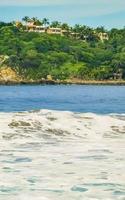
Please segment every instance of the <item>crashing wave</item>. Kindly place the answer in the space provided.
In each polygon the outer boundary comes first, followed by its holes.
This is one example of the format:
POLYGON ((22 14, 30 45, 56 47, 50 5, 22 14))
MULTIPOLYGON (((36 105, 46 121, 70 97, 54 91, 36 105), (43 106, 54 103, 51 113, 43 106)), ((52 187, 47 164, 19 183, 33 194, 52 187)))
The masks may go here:
POLYGON ((65 111, 63 111, 39 110, 41 111, 22 112, 18 113, 4 113, 0 114, 0 119, 1 117, 0 124, 1 128, 0 133, 1 139, 14 139, 24 137, 38 137, 44 138, 45 135, 51 138, 54 137, 60 138, 61 136, 69 138, 69 137, 78 139, 79 137, 84 139, 89 137, 90 139, 94 139, 102 137, 124 137, 125 129, 125 115, 98 115, 91 113, 76 113, 65 111))
POLYGON ((1 113, 0 116, 0 193, 0 199, 3 200, 9 199, 10 200, 27 200, 28 198, 32 200, 64 200, 62 199, 70 200, 81 199, 90 200, 123 200, 125 196, 125 178, 124 174, 125 158, 125 147, 124 143, 125 137, 125 115, 119 115, 115 114, 109 115, 98 115, 91 113, 76 113, 64 111, 39 110, 41 111, 37 111, 14 113, 1 113))

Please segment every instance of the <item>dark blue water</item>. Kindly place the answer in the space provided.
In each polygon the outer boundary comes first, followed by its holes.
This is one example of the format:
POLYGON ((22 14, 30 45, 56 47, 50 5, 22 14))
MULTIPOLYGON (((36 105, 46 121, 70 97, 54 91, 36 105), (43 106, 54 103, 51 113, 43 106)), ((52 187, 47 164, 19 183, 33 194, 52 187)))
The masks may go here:
POLYGON ((89 112, 105 114, 108 113, 125 113, 125 86, 94 86, 72 85, 37 85, 35 86, 0 86, 0 112, 7 112, 22 111, 38 109, 47 109, 62 110, 66 110, 78 112, 89 112))

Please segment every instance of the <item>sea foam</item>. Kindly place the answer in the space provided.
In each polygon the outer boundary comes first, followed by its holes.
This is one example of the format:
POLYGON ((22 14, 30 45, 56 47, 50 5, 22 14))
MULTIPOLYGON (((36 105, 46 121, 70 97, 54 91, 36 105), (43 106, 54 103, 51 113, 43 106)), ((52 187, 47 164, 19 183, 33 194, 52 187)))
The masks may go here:
POLYGON ((76 113, 65 111, 39 110, 41 111, 37 111, 14 113, 1 113, 0 116, 0 193, 0 200, 23 200, 27 199, 36 200, 84 200, 82 199, 89 200, 125 200, 125 172, 124 168, 125 164, 125 115, 111 114, 113 115, 99 115, 91 113, 76 113))

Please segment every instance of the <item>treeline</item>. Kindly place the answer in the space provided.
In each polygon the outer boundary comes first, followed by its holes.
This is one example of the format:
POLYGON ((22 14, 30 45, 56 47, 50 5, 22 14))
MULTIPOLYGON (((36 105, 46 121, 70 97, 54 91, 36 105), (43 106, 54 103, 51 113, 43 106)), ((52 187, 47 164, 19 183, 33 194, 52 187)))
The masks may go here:
POLYGON ((0 55, 5 55, 9 57, 3 64, 9 66, 18 72, 18 74, 27 79, 39 80, 45 78, 49 75, 55 80, 59 79, 60 80, 76 78, 80 79, 89 80, 95 80, 118 79, 125 79, 125 28, 121 29, 112 29, 108 31, 101 27, 94 29, 84 26, 76 25, 73 27, 66 25, 74 30, 72 31, 81 32, 81 38, 78 40, 67 36, 51 35, 32 32, 28 32, 24 31, 20 27, 16 27, 14 22, 8 23, 0 22, 0 55), (95 31, 103 31, 108 33, 109 37, 108 41, 101 42, 98 38, 94 37, 95 31), (85 43, 82 39, 82 35, 85 35, 85 30, 87 31, 86 34, 89 35, 88 39, 85 43), (81 31, 82 28, 84 31, 81 31))

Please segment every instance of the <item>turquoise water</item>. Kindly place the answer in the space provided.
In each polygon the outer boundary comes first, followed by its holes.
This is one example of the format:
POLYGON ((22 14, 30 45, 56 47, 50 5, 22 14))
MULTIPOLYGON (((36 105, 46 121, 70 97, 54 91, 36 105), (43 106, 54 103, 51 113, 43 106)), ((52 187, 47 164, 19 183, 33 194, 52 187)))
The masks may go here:
POLYGON ((75 112, 90 112, 107 114, 108 113, 125 113, 125 86, 93 86, 71 85, 55 85, 57 86, 49 85, 40 86, 42 85, 34 86, 0 86, 0 111, 5 112, 20 111, 40 109, 66 110, 69 110, 75 112))

